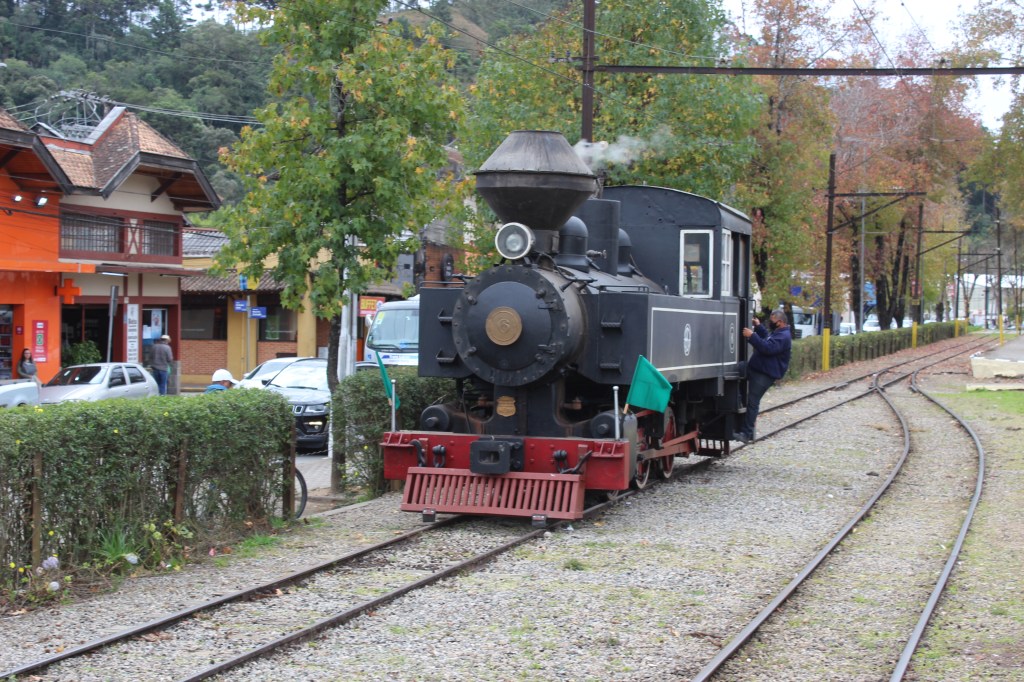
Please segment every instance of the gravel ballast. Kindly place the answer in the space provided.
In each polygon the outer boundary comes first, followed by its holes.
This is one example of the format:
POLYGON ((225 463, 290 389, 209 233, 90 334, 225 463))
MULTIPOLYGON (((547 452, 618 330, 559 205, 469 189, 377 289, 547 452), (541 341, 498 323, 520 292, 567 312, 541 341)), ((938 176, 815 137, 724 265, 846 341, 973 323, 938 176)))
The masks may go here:
MULTIPOLYGON (((513 551, 484 568, 412 594, 309 643, 225 674, 223 679, 384 680, 687 680, 754 615, 870 496, 902 450, 898 424, 878 397, 866 397, 786 432, 744 448, 720 462, 677 461, 677 478, 632 498, 596 520, 582 522, 513 551)), ((257 556, 205 562, 173 574, 129 580, 116 592, 0 620, 0 671, 182 608, 277 577, 420 525, 418 515, 397 512, 398 495, 389 495, 297 528, 257 556)), ((964 581, 939 614, 927 664, 915 669, 922 679, 977 679, 966 672, 979 661, 992 671, 991 679, 1022 679, 1019 654, 1014 668, 1012 652, 1023 649, 1020 568, 1023 499, 1020 452, 1008 448, 1019 437, 1008 420, 990 423, 991 411, 977 410, 996 483, 991 506, 983 506, 953 581, 964 581), (1010 566, 1003 564, 999 550, 1010 545, 1010 566)), ((93 672, 92 680, 176 679, 147 674, 147 651, 162 646, 159 637, 93 672)), ((859 362, 829 374, 772 388, 764 399, 767 406, 870 367, 859 362)), ((865 587, 916 571, 894 553, 863 568, 865 587)), ((194 643, 215 659, 235 633, 208 632, 194 643)), ((782 675, 783 670, 799 671, 801 657, 794 653, 792 660, 762 679, 816 679, 808 675, 782 675)), ((814 659, 827 638, 794 638, 792 647, 809 649, 814 659)), ((943 389, 962 391, 966 373, 938 375, 943 389)), ((783 409, 759 419, 765 431, 789 420, 783 409)), ((879 636, 886 659, 897 634, 886 629, 879 636)), ((939 436, 928 446, 938 454, 953 443, 939 436)), ((759 679, 739 667, 726 679, 759 679)), ((930 356, 952 341, 915 351, 930 356)), ((934 505, 939 492, 922 497, 921 505, 934 505)), ((831 404, 837 396, 826 394, 810 401, 831 404)), ((925 434, 932 426, 914 423, 915 434, 925 434)), ((955 400, 977 406, 974 393, 955 400)), ((965 358, 946 371, 964 372, 965 358)), ((846 675, 834 679, 880 679, 846 675)), ((921 542, 935 543, 922 531, 921 542)))

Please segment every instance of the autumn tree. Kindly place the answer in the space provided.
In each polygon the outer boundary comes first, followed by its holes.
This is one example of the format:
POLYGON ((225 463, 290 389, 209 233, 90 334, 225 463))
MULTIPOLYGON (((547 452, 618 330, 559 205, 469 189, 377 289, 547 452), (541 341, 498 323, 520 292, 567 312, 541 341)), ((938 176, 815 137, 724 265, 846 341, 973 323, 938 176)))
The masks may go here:
MULTIPOLYGON (((851 78, 837 86, 832 97, 832 109, 836 117, 837 193, 867 196, 839 198, 836 205, 842 218, 837 235, 847 241, 851 279, 851 306, 858 316, 863 310, 859 269, 875 285, 877 314, 884 329, 894 318, 898 324, 913 312, 911 305, 929 298, 936 304, 944 294, 950 273, 955 273, 956 236, 965 229, 965 205, 959 187, 964 171, 979 152, 984 136, 966 105, 969 83, 948 77, 926 78, 851 78)), ((851 52, 851 65, 866 66, 906 67, 954 61, 953 53, 935 54, 930 44, 918 34, 903 37, 897 49, 883 49, 873 32, 861 28, 859 41, 851 52)))
MULTIPOLYGON (((340 318, 348 293, 361 293, 370 283, 389 278, 399 252, 413 250, 411 239, 434 217, 445 212, 444 204, 453 194, 448 176, 440 172, 448 166, 447 147, 462 117, 461 97, 447 70, 451 59, 433 33, 402 35, 396 26, 378 22, 378 11, 385 3, 360 0, 308 0, 282 3, 272 8, 250 6, 239 9, 241 19, 263 25, 262 40, 278 47, 267 86, 274 102, 254 112, 261 125, 243 129, 240 142, 222 155, 227 166, 245 177, 247 193, 238 204, 223 209, 220 225, 231 240, 217 259, 221 268, 234 268, 254 281, 268 270, 283 286, 282 305, 295 310, 307 305, 317 318, 332 320, 328 359, 328 378, 332 391, 338 381, 340 318)), ((335 450, 335 459, 343 472, 344 454, 335 450)))
MULTIPOLYGON (((620 162, 599 168, 609 185, 644 182, 682 189, 734 203, 734 187, 754 148, 750 134, 757 101, 747 79, 700 76, 608 73, 595 73, 594 138, 608 142, 620 162)), ((575 2, 529 34, 511 36, 496 48, 486 51, 469 101, 473 114, 459 142, 471 168, 479 165, 510 131, 518 129, 559 130, 572 143, 579 141, 582 117, 582 83, 577 67, 582 48, 582 3, 575 2)), ((601 3, 597 18, 595 50, 601 64, 644 65, 713 64, 727 56, 723 14, 709 3, 672 0, 654 3, 601 3)))
MULTIPOLYGON (((824 231, 824 196, 822 192, 833 133, 827 90, 812 77, 784 75, 755 77, 754 84, 761 96, 758 123, 753 129, 758 148, 739 184, 744 206, 753 219, 752 274, 766 308, 783 301, 807 306, 823 295, 824 231), (790 292, 798 285, 802 290, 803 300, 794 301, 790 292)), ((783 68, 821 65, 821 45, 834 42, 838 33, 824 8, 796 0, 755 0, 751 6, 753 22, 761 28, 743 57, 749 66, 783 68)))

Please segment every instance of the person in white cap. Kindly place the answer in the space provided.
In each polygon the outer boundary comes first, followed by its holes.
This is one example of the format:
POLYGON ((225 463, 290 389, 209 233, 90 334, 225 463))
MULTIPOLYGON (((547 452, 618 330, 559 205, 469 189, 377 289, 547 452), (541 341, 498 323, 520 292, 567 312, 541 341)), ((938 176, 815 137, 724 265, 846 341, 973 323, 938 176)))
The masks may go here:
POLYGON ((212 383, 205 389, 204 393, 215 393, 221 391, 227 390, 238 384, 231 373, 225 369, 217 369, 212 376, 212 383))

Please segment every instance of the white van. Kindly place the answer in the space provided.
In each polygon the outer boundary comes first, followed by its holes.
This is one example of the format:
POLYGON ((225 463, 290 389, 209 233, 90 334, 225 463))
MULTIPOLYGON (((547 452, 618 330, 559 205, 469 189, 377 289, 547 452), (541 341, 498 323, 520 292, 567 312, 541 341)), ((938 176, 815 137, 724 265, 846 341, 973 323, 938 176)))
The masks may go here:
POLYGON ((792 329, 792 338, 794 339, 817 335, 817 313, 812 309, 805 310, 797 306, 792 306, 792 318, 789 323, 792 329))
POLYGON ((414 366, 418 365, 419 313, 419 295, 406 300, 392 301, 380 305, 375 314, 365 342, 363 361, 376 363, 378 354, 384 365, 403 365, 414 366))

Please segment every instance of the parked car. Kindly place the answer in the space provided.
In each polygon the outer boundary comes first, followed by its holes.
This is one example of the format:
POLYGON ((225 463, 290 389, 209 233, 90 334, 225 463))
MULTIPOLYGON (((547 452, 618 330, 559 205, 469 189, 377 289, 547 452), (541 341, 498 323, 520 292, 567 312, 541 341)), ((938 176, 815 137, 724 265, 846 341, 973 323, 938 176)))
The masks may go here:
POLYGON ((862 327, 862 331, 866 332, 873 331, 878 331, 881 329, 880 324, 878 319, 876 315, 871 315, 866 318, 864 322, 862 327))
POLYGON ((39 388, 34 379, 12 379, 10 380, 0 380, 0 407, 4 408, 28 405, 35 405, 39 403, 39 388))
POLYGON ((70 401, 94 401, 112 398, 128 398, 135 399, 159 395, 159 389, 153 376, 139 364, 131 363, 93 363, 66 367, 40 389, 40 403, 49 404, 70 401))
POLYGON ((854 323, 846 322, 841 322, 839 328, 839 335, 851 335, 857 333, 856 325, 854 323))
POLYGON ((284 368, 293 362, 300 359, 299 357, 285 357, 283 358, 275 358, 264 362, 243 376, 239 382, 238 387, 243 388, 264 388, 267 382, 271 380, 274 376, 284 368))
POLYGON ((328 429, 331 397, 327 382, 327 360, 322 358, 298 358, 284 367, 265 384, 265 389, 276 391, 287 398, 296 418, 296 444, 299 449, 309 451, 321 451, 327 449, 328 429))

